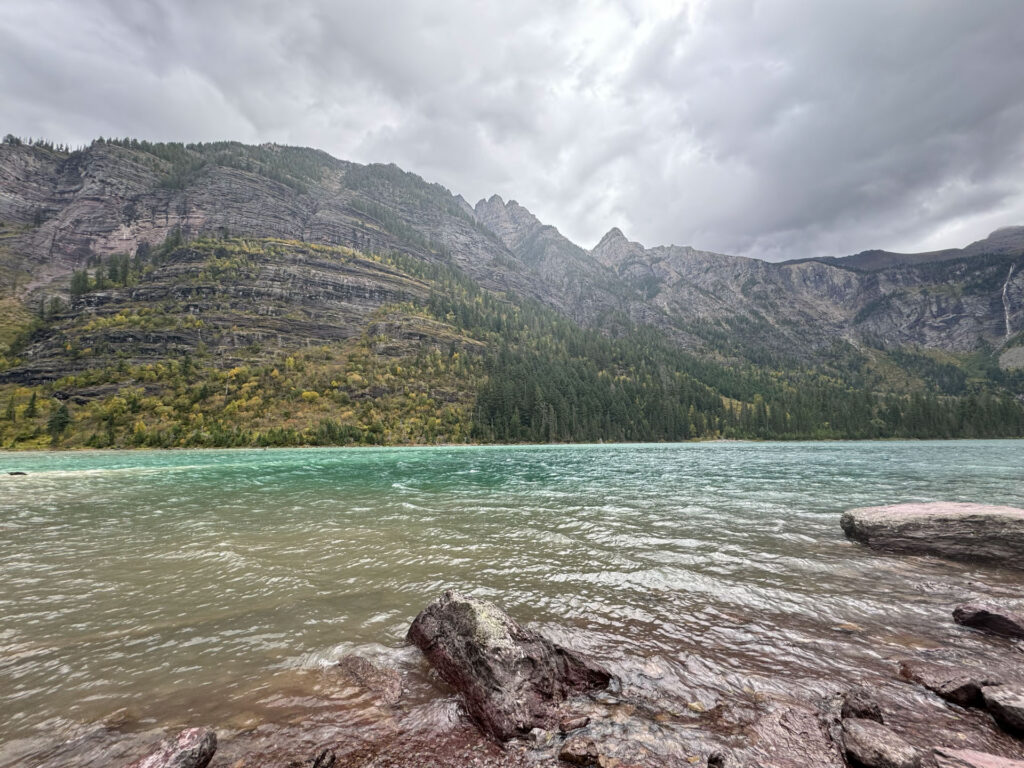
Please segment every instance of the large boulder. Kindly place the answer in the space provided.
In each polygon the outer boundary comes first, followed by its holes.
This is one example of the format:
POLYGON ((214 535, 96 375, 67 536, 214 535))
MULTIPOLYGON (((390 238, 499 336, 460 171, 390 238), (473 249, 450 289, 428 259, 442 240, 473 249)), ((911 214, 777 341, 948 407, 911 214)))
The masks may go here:
POLYGON ((874 549, 898 553, 934 555, 951 559, 990 562, 1024 569, 1024 509, 968 503, 935 502, 931 503, 914 503, 852 509, 841 515, 841 526, 848 537, 874 549))
POLYGON ((1014 734, 1024 736, 1024 686, 1016 685, 997 685, 999 686, 984 687, 981 692, 985 707, 989 711, 1004 730, 1014 734))
POLYGON ((609 673, 581 656, 553 643, 534 631, 523 627, 493 604, 449 590, 420 613, 410 627, 407 638, 419 648, 444 680, 460 693, 470 714, 486 733, 502 741, 528 733, 534 728, 550 729, 559 722, 559 705, 574 694, 607 687, 611 680, 609 673))
POLYGON ((185 729, 176 736, 162 740, 149 754, 130 764, 127 768, 206 768, 216 751, 217 743, 215 732, 208 728, 197 728, 185 729))
POLYGON ((969 603, 956 607, 953 612, 954 620, 961 625, 984 630, 991 633, 1013 637, 1024 638, 1024 614, 1005 607, 989 603, 969 603))

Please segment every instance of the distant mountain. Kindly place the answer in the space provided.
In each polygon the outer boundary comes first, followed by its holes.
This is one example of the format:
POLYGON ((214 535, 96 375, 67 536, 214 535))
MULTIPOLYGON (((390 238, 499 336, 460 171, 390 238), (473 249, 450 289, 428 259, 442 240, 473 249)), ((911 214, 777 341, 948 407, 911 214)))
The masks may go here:
POLYGON ((892 267, 966 258, 974 256, 997 255, 1016 257, 1024 255, 1024 226, 1012 226, 998 229, 985 238, 960 249, 947 249, 939 251, 906 254, 879 250, 870 250, 844 257, 827 257, 814 260, 846 267, 870 271, 885 269, 892 267))
POLYGON ((7 139, 0 152, 0 445, 204 445, 493 440, 672 439, 700 436, 807 437, 988 434, 1024 432, 1024 372, 1024 227, 1005 228, 966 248, 930 254, 895 254, 881 251, 776 264, 678 246, 643 247, 614 227, 588 252, 517 203, 495 196, 474 204, 393 165, 359 166, 310 149, 228 142, 196 145, 101 140, 80 151, 7 139))
POLYGON ((745 341, 762 351, 814 356, 837 341, 903 346, 910 345, 965 354, 989 345, 999 347, 1024 327, 1024 276, 1009 267, 1022 262, 1022 228, 1010 228, 961 250, 930 254, 876 256, 880 251, 839 259, 806 259, 774 263, 674 246, 649 248, 627 240, 618 229, 611 229, 591 252, 596 259, 616 272, 623 281, 638 288, 669 317, 700 335, 700 326, 712 322, 734 334, 737 344, 745 341))

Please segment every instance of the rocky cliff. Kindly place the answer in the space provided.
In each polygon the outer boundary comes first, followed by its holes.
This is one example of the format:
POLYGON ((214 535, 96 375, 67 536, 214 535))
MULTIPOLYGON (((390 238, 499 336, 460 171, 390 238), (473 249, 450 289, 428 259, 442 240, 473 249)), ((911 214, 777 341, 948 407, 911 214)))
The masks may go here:
MULTIPOLYGON (((471 206, 460 196, 391 165, 359 166, 310 149, 276 146, 151 144, 134 140, 100 141, 74 153, 12 140, 0 144, 0 386, 38 387, 86 402, 110 396, 112 382, 135 381, 170 359, 194 358, 222 370, 254 364, 271 370, 292 350, 330 349, 341 369, 368 354, 403 360, 396 373, 373 366, 381 381, 395 382, 415 371, 418 391, 458 405, 461 435, 475 398, 489 390, 486 408, 495 435, 554 435, 560 410, 566 435, 602 435, 599 416, 573 410, 625 398, 617 417, 635 437, 715 435, 735 420, 739 434, 832 434, 837 416, 820 409, 836 392, 815 401, 819 410, 799 430, 787 410, 811 407, 787 400, 795 386, 840 386, 867 392, 1018 395, 1024 387, 1024 227, 1009 227, 963 249, 927 254, 868 252, 843 259, 805 259, 777 264, 679 246, 644 247, 613 227, 590 252, 576 245, 517 202, 495 196, 471 206), (772 393, 779 401, 756 424, 754 395, 772 393), (443 352, 445 385, 439 389, 424 381, 441 370, 424 355, 443 352), (648 410, 639 432, 631 431, 629 409, 648 410), (519 404, 505 385, 494 389, 501 376, 517 378, 519 404), (710 411, 677 414, 681 401, 710 411), (654 386, 666 403, 647 402, 654 386), (457 358, 457 350, 469 350, 476 363, 457 358), (627 396, 623 376, 639 388, 627 396)), ((365 382, 344 390, 358 399, 409 393, 365 382)), ((8 400, 12 424, 26 406, 29 390, 17 390, 8 400)), ((874 434, 900 433, 882 414, 874 434)))

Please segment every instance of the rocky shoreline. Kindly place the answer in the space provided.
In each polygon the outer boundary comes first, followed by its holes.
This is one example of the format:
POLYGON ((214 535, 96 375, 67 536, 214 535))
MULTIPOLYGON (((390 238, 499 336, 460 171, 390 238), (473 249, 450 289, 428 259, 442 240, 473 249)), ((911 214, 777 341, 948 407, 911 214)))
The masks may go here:
MULTIPOLYGON (((864 768, 1024 768, 1024 616, 1019 605, 983 599, 949 607, 949 621, 961 626, 964 638, 981 639, 992 650, 983 661, 954 644, 916 651, 892 662, 889 675, 868 682, 837 679, 821 689, 809 690, 782 674, 763 690, 727 691, 703 701, 668 695, 657 684, 656 663, 637 659, 598 660, 519 623, 494 604, 450 590, 426 607, 411 625, 407 638, 421 651, 437 679, 453 693, 410 718, 403 703, 404 683, 400 671, 359 656, 344 656, 330 673, 375 701, 375 717, 358 728, 333 721, 330 710, 318 712, 300 722, 239 729, 218 739, 211 729, 191 728, 154 743, 154 732, 122 733, 116 722, 54 749, 41 766, 120 765, 132 768, 342 768, 411 768, 415 766, 602 766, 606 768, 671 768, 697 765, 712 768, 776 768, 860 766, 864 768)), ((846 512, 842 525, 850 538, 886 552, 885 533, 900 541, 913 540, 915 549, 898 551, 963 559, 970 548, 986 545, 985 526, 1002 527, 1001 551, 1009 552, 1010 563, 983 555, 984 567, 1018 568, 1024 560, 1024 546, 1013 555, 1014 542, 1024 542, 1024 511, 982 507, 920 510, 918 504, 846 512), (950 550, 949 526, 972 538, 950 550), (865 518, 877 526, 865 540, 861 531, 865 518), (1006 534, 1007 519, 1020 527, 1006 534), (910 519, 911 537, 901 525, 910 519), (963 533, 965 518, 974 530, 963 533)))

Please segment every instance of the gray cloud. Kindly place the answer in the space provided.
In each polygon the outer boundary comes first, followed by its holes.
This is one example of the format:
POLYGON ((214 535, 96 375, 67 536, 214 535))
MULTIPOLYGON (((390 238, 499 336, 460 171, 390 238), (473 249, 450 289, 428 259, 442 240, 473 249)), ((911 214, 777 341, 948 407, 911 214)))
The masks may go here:
POLYGON ((100 134, 191 141, 227 139, 312 145, 351 160, 395 162, 472 199, 496 193, 519 201, 587 247, 614 224, 645 244, 676 243, 773 259, 853 252, 872 247, 919 250, 964 244, 1003 224, 1024 223, 1024 7, 1017 0, 808 3, 797 0, 694 0, 690 3, 595 0, 482 4, 469 0, 428 3, 406 0, 363 3, 310 0, 234 3, 210 0, 12 0, 0 18, 0 101, 4 106, 2 131, 81 144, 100 134))

